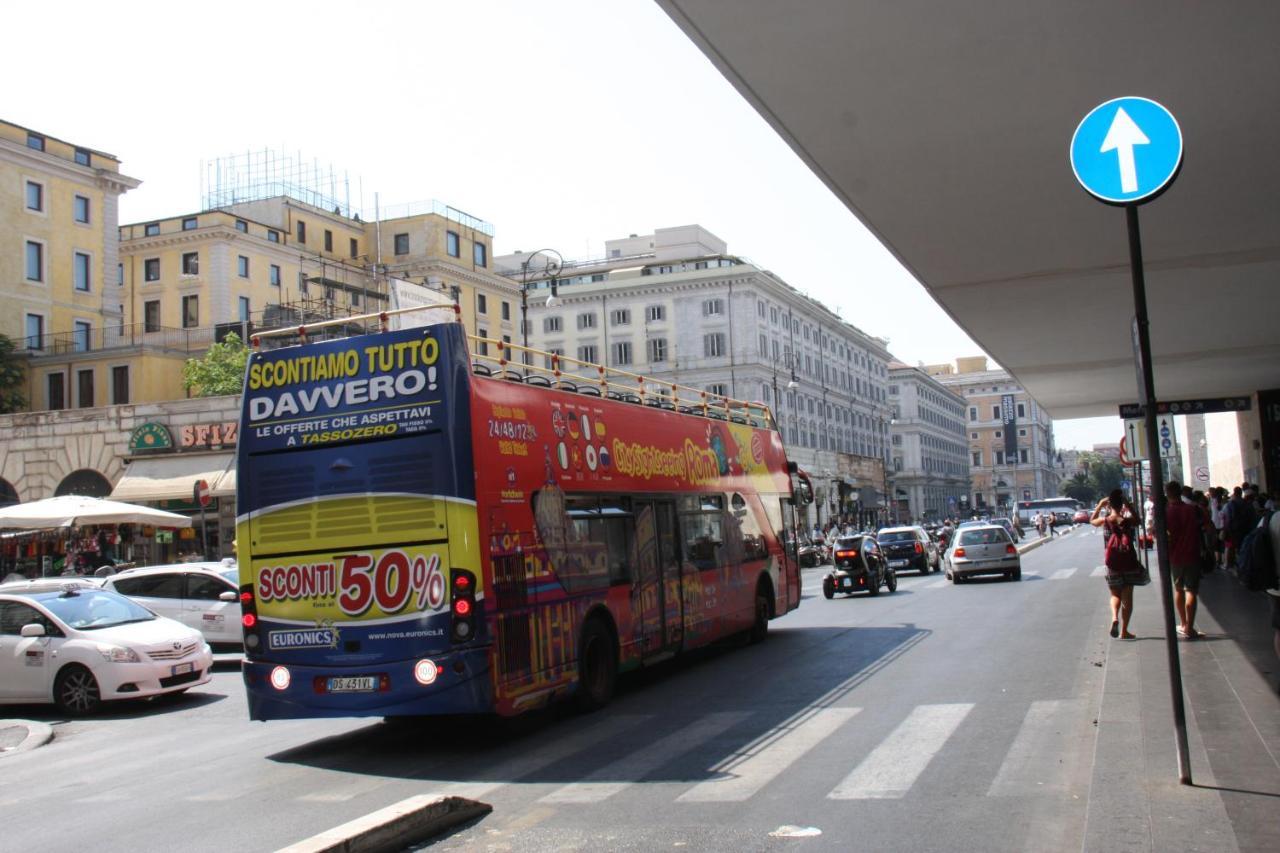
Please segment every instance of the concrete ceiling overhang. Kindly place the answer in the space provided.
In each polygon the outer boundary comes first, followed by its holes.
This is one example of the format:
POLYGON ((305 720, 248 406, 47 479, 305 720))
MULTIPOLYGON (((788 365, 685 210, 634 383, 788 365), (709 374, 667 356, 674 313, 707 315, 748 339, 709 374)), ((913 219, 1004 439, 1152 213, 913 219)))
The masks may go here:
POLYGON ((1164 103, 1181 122, 1186 152, 1181 174, 1169 191, 1140 210, 1157 393, 1163 400, 1214 397, 1280 386, 1280 17, 1280 3, 1269 0, 1231 2, 1004 0, 964 3, 911 0, 656 0, 667 13, 853 213, 884 243, 956 321, 1058 418, 1113 414, 1137 395, 1130 329, 1133 309, 1125 213, 1088 197, 1072 175, 1067 152, 1074 129, 1089 109, 1116 96, 1139 95, 1164 103))

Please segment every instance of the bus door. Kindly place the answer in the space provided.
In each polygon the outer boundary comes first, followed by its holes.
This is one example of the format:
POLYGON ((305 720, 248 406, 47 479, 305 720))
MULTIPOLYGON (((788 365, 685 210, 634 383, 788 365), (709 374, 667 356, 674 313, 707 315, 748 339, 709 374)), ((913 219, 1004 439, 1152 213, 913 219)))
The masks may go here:
POLYGON ((647 499, 633 499, 636 537, 636 569, 634 614, 640 633, 639 641, 642 656, 646 658, 676 650, 681 645, 683 629, 683 592, 682 563, 677 546, 675 507, 673 500, 647 499))
POLYGON ((801 581, 798 557, 798 537, 796 508, 790 499, 784 497, 780 500, 782 523, 782 530, 776 532, 781 546, 782 556, 780 563, 788 607, 793 607, 799 604, 801 596, 801 581))

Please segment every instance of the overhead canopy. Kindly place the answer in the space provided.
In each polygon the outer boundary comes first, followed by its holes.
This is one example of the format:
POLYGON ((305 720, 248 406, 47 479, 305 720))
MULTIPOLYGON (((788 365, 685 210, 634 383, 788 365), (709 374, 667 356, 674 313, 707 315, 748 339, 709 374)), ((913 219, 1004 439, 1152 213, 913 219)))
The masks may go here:
POLYGON ((169 527, 191 527, 192 521, 189 517, 148 507, 78 495, 66 495, 0 508, 0 528, 45 529, 82 525, 135 523, 169 527))
POLYGON ((1086 195, 1073 176, 1067 152, 1075 127, 1093 107, 1116 97, 1138 95, 1160 101, 1178 118, 1185 141, 1185 166, 1169 193, 1140 209, 1157 392, 1165 400, 1229 396, 1280 386, 1280 336, 1275 332, 1280 274, 1280 159, 1274 148, 1280 133, 1279 3, 1267 0, 1214 3, 1125 2, 1064 3, 1059 0, 991 0, 980 4, 868 0, 820 0, 780 5, 774 0, 657 0, 660 5, 847 207, 887 246, 960 326, 1058 418, 1108 414, 1137 397, 1130 331, 1132 304, 1125 214, 1086 195))
POLYGON ((209 484, 211 495, 234 494, 234 453, 217 454, 180 454, 134 459, 129 463, 124 475, 114 488, 110 496, 113 500, 142 501, 179 500, 192 501, 195 482, 203 479, 209 484), (224 480, 231 484, 228 492, 223 485, 224 480))

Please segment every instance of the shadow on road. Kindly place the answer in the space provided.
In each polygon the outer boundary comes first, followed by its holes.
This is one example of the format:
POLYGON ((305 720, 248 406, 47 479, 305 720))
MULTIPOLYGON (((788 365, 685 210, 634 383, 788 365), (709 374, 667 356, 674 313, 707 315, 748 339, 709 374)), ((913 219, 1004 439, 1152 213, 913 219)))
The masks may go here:
MULTIPOLYGON (((73 719, 103 721, 133 719, 140 717, 179 713, 219 702, 227 698, 224 694, 207 692, 209 685, 195 687, 190 693, 164 695, 144 699, 120 700, 104 703, 100 712, 89 717, 79 717, 73 719)), ((49 723, 58 723, 70 721, 68 717, 52 705, 13 705, 6 708, 5 713, 9 716, 49 723)))
POLYGON ((397 718, 272 754, 270 760, 356 774, 397 778, 433 779, 443 782, 577 782, 611 763, 712 714, 738 714, 734 723, 703 743, 689 743, 692 752, 645 776, 646 781, 699 781, 720 775, 712 769, 752 751, 752 746, 829 708, 842 706, 844 698, 859 685, 876 676, 932 633, 909 624, 898 627, 801 627, 774 629, 765 643, 743 649, 711 648, 622 677, 614 703, 595 714, 576 714, 567 703, 509 720, 492 717, 397 718), (562 755, 561 743, 599 725, 613 735, 562 755))

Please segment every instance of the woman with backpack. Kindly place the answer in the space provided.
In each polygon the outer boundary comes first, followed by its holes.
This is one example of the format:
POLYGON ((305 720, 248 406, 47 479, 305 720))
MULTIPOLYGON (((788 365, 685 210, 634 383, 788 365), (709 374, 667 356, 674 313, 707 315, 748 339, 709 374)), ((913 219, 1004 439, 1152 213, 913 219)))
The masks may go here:
POLYGON ((1138 519, 1136 511, 1120 489, 1115 489, 1095 507, 1090 520, 1092 526, 1104 528, 1106 579, 1109 588, 1112 619, 1109 633, 1112 638, 1137 639, 1128 629, 1133 610, 1133 588, 1144 581, 1143 568, 1137 557, 1134 545, 1138 519))

